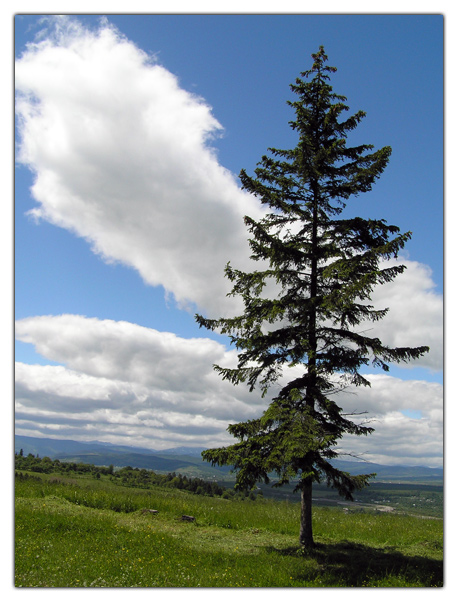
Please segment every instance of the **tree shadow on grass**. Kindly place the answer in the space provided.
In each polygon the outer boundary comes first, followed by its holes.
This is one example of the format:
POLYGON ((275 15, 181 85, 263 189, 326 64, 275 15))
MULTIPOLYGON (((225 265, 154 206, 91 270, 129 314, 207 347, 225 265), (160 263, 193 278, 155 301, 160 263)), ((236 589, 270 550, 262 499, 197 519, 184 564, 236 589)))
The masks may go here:
POLYGON ((318 578, 321 586, 358 587, 376 585, 378 581, 383 581, 382 586, 399 585, 399 581, 407 586, 428 587, 443 587, 443 561, 419 556, 410 556, 403 554, 392 547, 378 548, 352 542, 344 541, 337 543, 318 543, 312 551, 304 552, 296 547, 291 547, 282 549, 270 547, 269 551, 280 555, 299 556, 315 561, 307 564, 303 571, 298 571, 294 578, 298 580, 312 581, 318 578))

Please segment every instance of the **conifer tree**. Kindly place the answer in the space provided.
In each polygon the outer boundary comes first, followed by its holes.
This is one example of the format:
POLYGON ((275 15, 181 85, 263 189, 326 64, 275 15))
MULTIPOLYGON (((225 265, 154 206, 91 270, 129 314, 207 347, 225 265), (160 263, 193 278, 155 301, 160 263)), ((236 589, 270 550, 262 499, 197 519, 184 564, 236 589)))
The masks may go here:
POLYGON ((257 481, 269 482, 269 473, 277 473, 279 487, 295 477, 301 496, 300 544, 308 549, 314 545, 312 530, 312 484, 324 481, 349 501, 354 491, 367 485, 370 474, 353 476, 336 468, 331 462, 338 454, 334 448, 344 434, 367 435, 374 430, 352 414, 345 414, 334 400, 335 394, 347 386, 370 386, 360 368, 371 364, 388 372, 390 362, 406 362, 427 352, 429 347, 391 348, 357 329, 361 322, 382 320, 389 308, 375 309, 369 302, 374 287, 391 281, 406 268, 401 265, 384 266, 380 260, 396 257, 411 235, 381 219, 339 218, 350 197, 369 191, 388 163, 392 148, 386 147, 374 152, 373 145, 347 146, 347 136, 366 115, 362 110, 347 118, 346 97, 334 93, 329 81, 335 68, 326 65, 327 57, 322 46, 313 57, 313 66, 290 86, 298 99, 287 103, 295 110, 295 119, 289 123, 298 136, 297 146, 291 150, 268 149, 270 156, 263 156, 252 179, 243 169, 240 175, 243 188, 258 197, 267 209, 264 217, 258 221, 245 216, 253 259, 260 262, 260 269, 247 274, 227 264, 226 275, 233 285, 230 295, 242 297, 244 314, 231 318, 209 319, 196 315, 199 325, 228 335, 239 351, 237 368, 214 367, 223 378, 235 384, 246 383, 252 391, 258 385, 263 396, 279 380, 285 368, 294 368, 295 377, 282 386, 260 418, 228 426, 228 431, 239 441, 231 446, 203 451, 204 459, 218 465, 232 465, 237 473, 236 488, 253 487, 257 481), (273 282, 276 294, 266 294, 273 282))

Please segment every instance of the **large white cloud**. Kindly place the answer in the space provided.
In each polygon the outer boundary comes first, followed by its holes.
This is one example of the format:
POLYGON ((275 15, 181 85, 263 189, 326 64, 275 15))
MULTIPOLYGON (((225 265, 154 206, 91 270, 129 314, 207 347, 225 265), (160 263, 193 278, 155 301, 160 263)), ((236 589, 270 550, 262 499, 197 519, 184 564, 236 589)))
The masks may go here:
POLYGON ((108 261, 119 261, 136 269, 149 285, 162 285, 182 306, 190 302, 218 315, 234 303, 225 297, 229 286, 222 272, 227 261, 236 258, 246 264, 249 253, 243 215, 260 216, 260 206, 254 198, 240 190, 233 175, 218 163, 210 141, 223 130, 204 100, 181 88, 177 78, 106 23, 93 32, 64 17, 57 20, 57 27, 41 42, 30 44, 16 64, 17 113, 20 138, 18 158, 36 174, 32 194, 39 205, 31 212, 34 216, 70 230, 90 241, 93 250, 108 261))
MULTIPOLYGON (((226 432, 228 423, 258 417, 270 400, 261 398, 258 391, 250 394, 245 386, 234 387, 221 379, 212 369, 212 364, 233 365, 236 360, 234 351, 228 351, 219 343, 205 338, 189 340, 129 323, 70 315, 33 317, 16 321, 16 335, 19 340, 33 344, 42 355, 66 366, 16 365, 16 429, 19 434, 50 436, 88 440, 99 439, 154 448, 163 448, 181 444, 210 446, 230 443, 234 441, 226 432)), ((366 452, 366 460, 394 463, 440 464, 442 444, 442 385, 420 381, 405 381, 385 375, 370 375, 372 387, 342 393, 337 401, 347 412, 366 410, 376 429, 376 433, 368 438, 345 438, 341 450, 360 454, 366 452), (421 413, 421 419, 410 419, 401 411, 414 410, 421 413)))

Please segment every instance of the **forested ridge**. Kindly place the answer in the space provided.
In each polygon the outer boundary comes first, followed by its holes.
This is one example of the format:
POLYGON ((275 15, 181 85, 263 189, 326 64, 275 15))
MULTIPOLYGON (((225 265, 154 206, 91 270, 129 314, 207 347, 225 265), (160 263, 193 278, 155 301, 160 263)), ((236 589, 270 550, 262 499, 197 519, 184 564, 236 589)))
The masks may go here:
MULTIPOLYGON (((154 486, 164 486, 189 491, 198 495, 203 495, 213 497, 222 497, 228 499, 236 497, 255 499, 258 492, 252 491, 238 492, 220 485, 216 482, 192 477, 173 472, 165 474, 159 474, 151 470, 136 468, 129 466, 115 469, 113 465, 108 466, 98 466, 91 464, 71 462, 64 462, 57 459, 52 459, 46 456, 41 458, 32 454, 24 455, 21 451, 15 454, 15 470, 49 474, 56 473, 64 475, 79 474, 100 478, 102 474, 107 476, 118 484, 130 487, 147 488, 154 486)), ((16 478, 24 478, 21 473, 16 472, 16 478)))

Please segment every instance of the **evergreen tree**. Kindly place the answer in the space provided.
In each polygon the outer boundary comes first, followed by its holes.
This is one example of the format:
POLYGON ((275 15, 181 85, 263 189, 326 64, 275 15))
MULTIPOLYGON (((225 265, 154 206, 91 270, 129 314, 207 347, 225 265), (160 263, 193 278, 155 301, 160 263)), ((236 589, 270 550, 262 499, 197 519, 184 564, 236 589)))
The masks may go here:
POLYGON ((345 414, 332 397, 348 385, 369 386, 370 382, 361 374, 361 367, 371 364, 388 372, 390 362, 406 362, 427 352, 428 347, 392 348, 356 329, 361 322, 382 320, 389 309, 375 309, 369 302, 374 287, 391 281, 406 268, 401 265, 383 266, 381 260, 396 257, 411 235, 383 220, 339 217, 350 197, 369 191, 388 163, 392 148, 386 147, 374 152, 373 145, 347 146, 347 136, 366 115, 362 110, 347 118, 346 97, 334 93, 329 81, 335 68, 326 65, 327 57, 321 46, 313 57, 313 66, 290 86, 298 99, 287 103, 295 110, 295 119, 289 123, 298 136, 297 146, 291 150, 268 149, 270 156, 263 156, 252 179, 243 169, 240 175, 243 188, 258 197, 268 210, 260 221, 245 217, 253 259, 260 262, 260 270, 246 273, 226 265, 226 275, 233 284, 230 295, 243 297, 244 314, 233 318, 209 319, 196 315, 198 325, 229 335, 239 352, 237 368, 214 367, 222 377, 234 384, 245 383, 253 390, 258 384, 263 396, 280 377, 284 368, 300 367, 295 377, 283 386, 260 418, 228 426, 228 431, 240 441, 225 448, 210 449, 203 452, 204 459, 218 465, 233 465, 237 472, 236 488, 252 487, 259 481, 269 482, 269 473, 276 472, 279 487, 296 477, 301 495, 300 543, 305 547, 313 547, 312 520, 312 483, 325 481, 347 499, 352 500, 352 492, 365 486, 372 474, 352 476, 335 468, 330 461, 338 455, 334 447, 344 434, 367 435, 374 430, 352 414, 345 414), (274 295, 263 294, 265 289, 272 290, 272 282, 277 287, 274 295))

